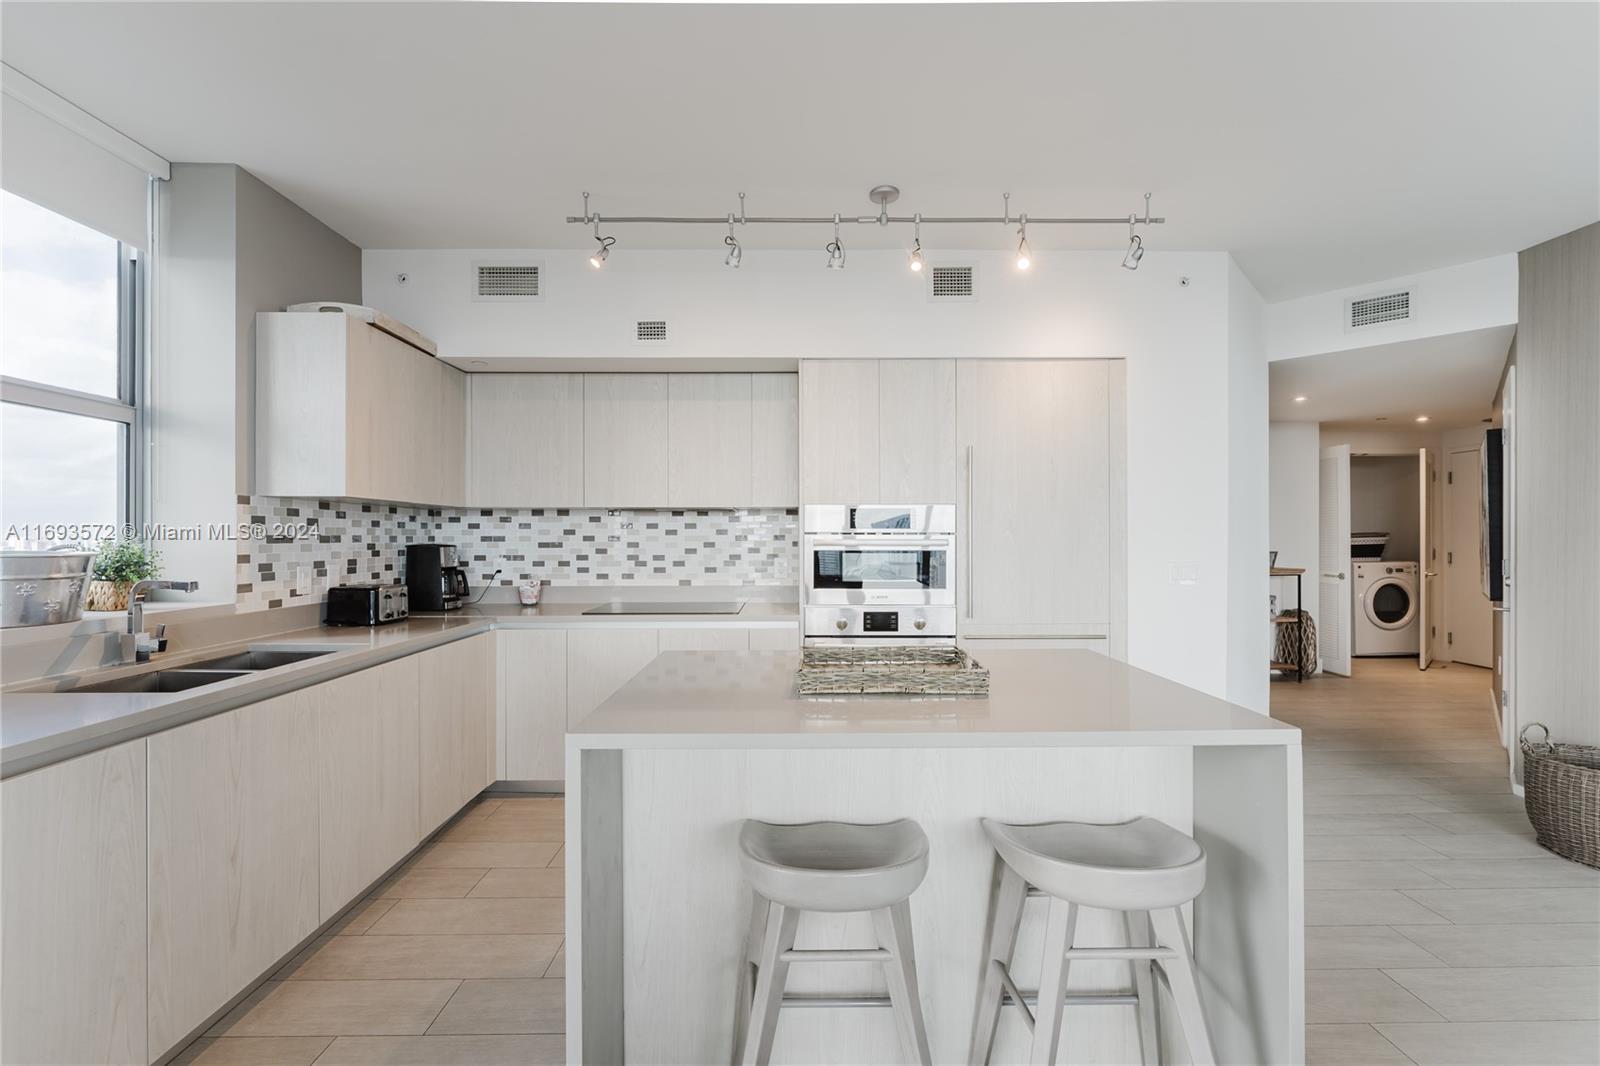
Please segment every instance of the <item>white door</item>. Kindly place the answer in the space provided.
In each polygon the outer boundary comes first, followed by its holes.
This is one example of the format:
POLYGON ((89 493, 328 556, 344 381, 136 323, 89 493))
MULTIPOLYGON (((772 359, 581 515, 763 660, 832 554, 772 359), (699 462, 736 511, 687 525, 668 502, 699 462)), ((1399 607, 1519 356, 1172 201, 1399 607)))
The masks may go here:
POLYGON ((1435 525, 1432 506, 1434 471, 1434 456, 1428 448, 1418 450, 1418 472, 1419 544, 1420 553, 1418 587, 1419 669, 1426 670, 1432 661, 1433 624, 1431 614, 1437 570, 1437 549, 1434 543, 1435 525))
POLYGON ((1517 706, 1515 680, 1515 597, 1514 576, 1516 525, 1516 438, 1515 393, 1516 369, 1514 365, 1507 369, 1502 395, 1503 450, 1502 469, 1502 580, 1500 665, 1501 671, 1501 712, 1502 743, 1515 761, 1517 726, 1517 706))
POLYGON ((1443 567, 1444 613, 1451 661, 1489 668, 1493 667, 1492 607, 1484 591, 1484 505, 1479 447, 1449 452, 1444 491, 1445 537, 1443 567))
POLYGON ((1323 449, 1320 465, 1319 492, 1319 587, 1321 606, 1319 641, 1323 670, 1346 677, 1351 674, 1352 570, 1350 550, 1351 521, 1350 512, 1350 449, 1347 444, 1323 449))

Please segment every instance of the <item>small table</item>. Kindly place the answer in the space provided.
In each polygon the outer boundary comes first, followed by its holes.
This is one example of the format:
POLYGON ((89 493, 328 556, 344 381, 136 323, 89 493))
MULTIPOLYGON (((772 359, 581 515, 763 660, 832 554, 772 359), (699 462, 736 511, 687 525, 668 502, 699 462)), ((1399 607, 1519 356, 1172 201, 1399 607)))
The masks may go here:
POLYGON ((1294 662, 1270 661, 1270 669, 1287 672, 1291 670, 1295 671, 1297 683, 1302 682, 1305 674, 1305 651, 1304 634, 1298 631, 1303 622, 1302 582, 1305 568, 1280 567, 1269 567, 1269 576, 1274 577, 1294 577, 1296 582, 1296 608, 1292 615, 1287 612, 1282 612, 1273 617, 1275 625, 1294 625, 1297 629, 1293 643, 1294 651, 1294 662))

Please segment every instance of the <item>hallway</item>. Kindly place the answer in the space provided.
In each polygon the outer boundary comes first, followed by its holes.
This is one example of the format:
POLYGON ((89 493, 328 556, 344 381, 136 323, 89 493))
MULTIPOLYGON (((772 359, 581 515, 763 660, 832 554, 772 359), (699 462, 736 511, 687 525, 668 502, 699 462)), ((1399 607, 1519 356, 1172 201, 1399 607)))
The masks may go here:
POLYGON ((1493 721, 1489 671, 1463 665, 1438 665, 1422 673, 1411 659, 1357 659, 1352 678, 1324 676, 1272 684, 1272 713, 1304 730, 1306 865, 1307 1054, 1310 1064, 1543 1064, 1600 1062, 1600 873, 1555 857, 1536 846, 1519 798, 1511 793, 1493 721))

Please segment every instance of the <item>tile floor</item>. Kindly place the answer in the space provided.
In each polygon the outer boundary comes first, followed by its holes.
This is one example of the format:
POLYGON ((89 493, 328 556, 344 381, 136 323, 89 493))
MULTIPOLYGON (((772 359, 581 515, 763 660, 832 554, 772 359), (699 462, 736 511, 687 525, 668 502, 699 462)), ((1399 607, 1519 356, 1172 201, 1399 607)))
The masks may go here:
POLYGON ((1479 668, 1453 664, 1419 672, 1413 660, 1356 660, 1352 678, 1327 676, 1272 685, 1273 713, 1304 731, 1306 862, 1307 1053, 1310 1064, 1543 1064, 1600 1062, 1600 873, 1555 857, 1536 846, 1520 800, 1511 793, 1489 703, 1490 674, 1479 668))
POLYGON ((346 1066, 377 1063, 417 1066, 515 1066, 564 1062, 564 931, 563 800, 558 797, 494 797, 479 800, 326 935, 305 949, 177 1058, 183 1066, 346 1066))

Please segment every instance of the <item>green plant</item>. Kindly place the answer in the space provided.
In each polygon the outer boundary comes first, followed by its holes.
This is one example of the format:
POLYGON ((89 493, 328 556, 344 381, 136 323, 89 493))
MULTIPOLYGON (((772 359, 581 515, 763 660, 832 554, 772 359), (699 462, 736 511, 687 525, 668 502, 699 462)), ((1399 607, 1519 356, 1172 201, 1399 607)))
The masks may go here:
POLYGON ((160 571, 160 555, 154 548, 148 548, 136 540, 124 540, 102 542, 91 574, 94 579, 118 583, 129 583, 156 577, 160 571))

